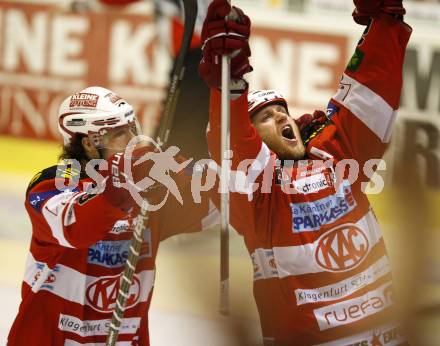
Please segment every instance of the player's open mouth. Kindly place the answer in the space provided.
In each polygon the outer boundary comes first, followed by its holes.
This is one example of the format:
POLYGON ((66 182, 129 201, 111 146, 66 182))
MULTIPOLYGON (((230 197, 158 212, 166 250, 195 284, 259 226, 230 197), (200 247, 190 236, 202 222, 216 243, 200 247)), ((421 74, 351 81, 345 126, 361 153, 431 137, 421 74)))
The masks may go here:
POLYGON ((282 137, 287 140, 292 142, 296 142, 296 139, 292 126, 288 124, 289 125, 285 125, 281 130, 282 137))

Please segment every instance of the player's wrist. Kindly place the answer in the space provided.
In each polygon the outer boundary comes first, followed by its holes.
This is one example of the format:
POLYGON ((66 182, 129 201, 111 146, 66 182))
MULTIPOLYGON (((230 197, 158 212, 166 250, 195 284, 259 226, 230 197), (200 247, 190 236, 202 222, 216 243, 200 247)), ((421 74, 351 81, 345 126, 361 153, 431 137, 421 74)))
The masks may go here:
POLYGON ((248 83, 244 78, 239 78, 241 79, 232 79, 229 85, 230 95, 231 99, 234 100, 238 99, 248 88, 249 84, 248 83))

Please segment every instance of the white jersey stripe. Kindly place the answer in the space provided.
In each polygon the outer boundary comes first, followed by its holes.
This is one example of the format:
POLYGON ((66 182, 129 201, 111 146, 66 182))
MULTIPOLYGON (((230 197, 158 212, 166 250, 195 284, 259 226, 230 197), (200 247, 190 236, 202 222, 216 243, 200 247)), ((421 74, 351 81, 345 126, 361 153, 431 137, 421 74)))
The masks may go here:
MULTIPOLYGON (((76 334, 82 337, 85 337, 99 335, 107 335, 109 326, 111 321, 110 319, 92 320, 81 320, 77 317, 68 315, 61 314, 59 315, 58 328, 59 330, 68 332, 76 334)), ((124 318, 122 322, 119 330, 119 334, 134 334, 139 329, 141 317, 133 317, 131 318, 124 318)), ((67 345, 75 345, 73 342, 67 345)), ((116 344, 120 346, 120 343, 116 344)), ((86 344, 89 345, 94 345, 92 344, 86 344)), ((66 346, 67 339, 65 344, 66 346)))
MULTIPOLYGON (((275 247, 271 249, 258 248, 251 256, 254 264, 254 280, 265 279, 276 277, 282 278, 292 276, 330 271, 333 270, 327 270, 321 265, 317 261, 319 247, 322 243, 320 238, 315 241, 316 242, 295 246, 275 247)), ((381 230, 373 213, 369 211, 358 221, 354 224, 346 224, 347 227, 355 226, 356 228, 361 230, 368 241, 368 246, 361 261, 355 265, 359 265, 372 249, 382 238, 381 230)), ((324 234, 324 235, 329 233, 336 228, 342 227, 345 225, 338 225, 324 234)), ((354 269, 355 267, 349 268, 354 269)))
POLYGON ((236 167, 240 169, 232 172, 231 171, 230 191, 248 195, 248 200, 252 202, 253 196, 253 192, 257 189, 253 186, 258 177, 264 170, 270 160, 271 155, 270 150, 264 142, 262 142, 261 148, 255 159, 246 159, 241 162, 242 167, 236 167), (248 167, 247 172, 239 168, 244 168, 248 167))
POLYGON ((380 96, 370 89, 347 75, 343 74, 339 89, 333 99, 337 101, 343 105, 353 113, 357 117, 371 130, 378 136, 383 143, 389 143, 391 136, 392 128, 396 119, 397 111, 394 111, 390 105, 380 96))
POLYGON ((316 319, 320 330, 324 330, 331 329, 336 327, 353 323, 385 310, 393 304, 392 291, 391 283, 389 282, 374 290, 370 291, 363 295, 352 299, 342 301, 331 305, 327 305, 317 309, 313 310, 316 319))
MULTIPOLYGON (((255 159, 250 158, 242 160, 237 170, 231 170, 230 172, 229 191, 247 195, 250 202, 253 197, 254 184, 259 175, 263 172, 270 160, 271 154, 270 150, 264 142, 262 142, 261 148, 255 159), (243 170, 247 168, 246 172, 243 170)), ((214 161, 209 161, 209 169, 215 171, 220 178, 221 175, 221 167, 214 161)))
MULTIPOLYGON (((250 186, 255 182, 258 177, 264 170, 270 159, 271 154, 269 149, 267 145, 263 142, 260 151, 252 164, 249 169, 249 172, 247 178, 247 182, 248 186, 250 186)), ((252 192, 248 193, 252 195, 252 192)))
POLYGON ((301 289, 299 288, 295 290, 297 305, 301 305, 309 303, 321 303, 336 300, 347 297, 368 285, 373 283, 390 272, 389 262, 387 256, 383 256, 365 270, 357 274, 336 283, 322 287, 307 289, 301 289))
MULTIPOLYGON (((84 274, 64 265, 58 264, 50 272, 47 279, 41 285, 40 290, 48 291, 66 300, 83 305, 88 305, 94 308, 86 299, 87 289, 96 281, 102 279, 110 279, 113 277, 95 277, 84 274)), ((137 302, 146 302, 148 298, 154 283, 154 270, 146 270, 135 274, 138 279, 140 284, 139 291, 139 297, 137 302)), ((32 287, 41 275, 45 264, 41 262, 37 262, 30 253, 26 265, 24 281, 32 287)))
POLYGON ((43 215, 50 228, 51 231, 54 238, 57 239, 58 243, 63 246, 73 248, 73 247, 67 240, 64 235, 63 214, 64 210, 68 205, 68 201, 78 193, 69 191, 66 191, 54 196, 47 201, 42 210, 43 215))
POLYGON ((401 344, 407 340, 404 337, 400 332, 397 323, 392 323, 387 325, 379 327, 378 328, 361 333, 344 338, 329 342, 320 344, 314 346, 337 346, 360 345, 373 345, 373 339, 376 345, 380 344, 388 346, 396 346, 401 344), (381 343, 376 342, 378 341, 381 343))

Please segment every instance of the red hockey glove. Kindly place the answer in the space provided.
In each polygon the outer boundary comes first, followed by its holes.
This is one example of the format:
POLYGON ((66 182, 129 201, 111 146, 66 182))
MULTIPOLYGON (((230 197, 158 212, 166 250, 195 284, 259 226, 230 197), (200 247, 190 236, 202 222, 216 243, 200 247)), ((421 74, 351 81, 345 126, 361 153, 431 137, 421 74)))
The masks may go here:
POLYGON ((139 164, 136 162, 146 154, 155 151, 150 147, 141 147, 133 151, 128 161, 123 153, 118 153, 111 156, 108 160, 108 172, 103 172, 103 176, 107 178, 105 189, 103 195, 112 205, 126 211, 137 204, 129 190, 129 185, 139 193, 142 198, 146 198, 150 203, 156 199, 156 195, 161 193, 159 192, 161 185, 151 179, 151 184, 144 189, 140 190, 136 185, 149 174, 151 168, 155 162, 151 160, 147 160, 139 164), (127 161, 131 165, 130 170, 126 169, 125 164, 127 161), (127 172, 132 172, 128 176, 127 172))
POLYGON ((352 15, 356 23, 363 25, 368 25, 371 18, 377 16, 380 12, 383 0, 354 0, 355 9, 352 15))
POLYGON ((295 120, 295 121, 299 128, 303 141, 307 141, 313 133, 319 130, 328 120, 325 112, 317 110, 312 114, 314 115, 309 114, 305 114, 295 120))
POLYGON ((353 17, 355 21, 359 24, 364 25, 368 25, 371 18, 376 16, 382 12, 395 16, 400 19, 403 19, 403 15, 407 12, 404 8, 401 0, 353 0, 356 7, 353 13, 353 17))
POLYGON ((402 0, 385 0, 383 1, 382 10, 383 12, 397 16, 398 18, 403 19, 403 17, 406 13, 406 11, 404 7, 403 8, 402 0))
POLYGON ((209 87, 220 88, 221 84, 221 61, 222 55, 231 55, 231 80, 238 80, 242 78, 244 74, 253 71, 248 59, 251 54, 249 45, 250 27, 251 23, 249 17, 245 15, 241 9, 232 6, 225 0, 214 0, 209 6, 207 15, 204 22, 201 36, 203 44, 202 49, 203 56, 199 68, 199 74, 209 87), (229 15, 229 20, 224 18, 229 15))

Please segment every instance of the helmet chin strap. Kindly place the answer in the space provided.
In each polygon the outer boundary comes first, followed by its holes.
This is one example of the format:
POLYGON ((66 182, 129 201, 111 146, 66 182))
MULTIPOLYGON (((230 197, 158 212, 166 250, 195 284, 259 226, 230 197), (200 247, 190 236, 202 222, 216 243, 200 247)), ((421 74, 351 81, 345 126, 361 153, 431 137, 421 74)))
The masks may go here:
POLYGON ((96 148, 98 152, 98 154, 100 159, 105 159, 104 153, 105 149, 101 147, 97 147, 99 148, 96 148))

